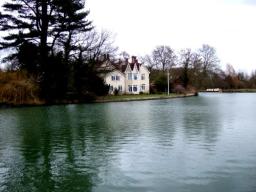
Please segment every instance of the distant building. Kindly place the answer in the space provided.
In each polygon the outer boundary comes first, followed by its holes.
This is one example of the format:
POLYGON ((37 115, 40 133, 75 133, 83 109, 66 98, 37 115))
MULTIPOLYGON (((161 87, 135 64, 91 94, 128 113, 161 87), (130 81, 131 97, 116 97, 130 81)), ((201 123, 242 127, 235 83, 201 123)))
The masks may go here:
POLYGON ((105 81, 105 83, 109 85, 110 86, 109 93, 110 94, 114 94, 116 90, 119 94, 130 94, 149 93, 149 71, 145 66, 138 62, 137 58, 134 55, 131 59, 131 63, 127 58, 125 61, 120 61, 116 63, 111 62, 108 60, 105 61, 101 67, 101 69, 107 69, 108 72, 105 73, 103 77, 105 81))

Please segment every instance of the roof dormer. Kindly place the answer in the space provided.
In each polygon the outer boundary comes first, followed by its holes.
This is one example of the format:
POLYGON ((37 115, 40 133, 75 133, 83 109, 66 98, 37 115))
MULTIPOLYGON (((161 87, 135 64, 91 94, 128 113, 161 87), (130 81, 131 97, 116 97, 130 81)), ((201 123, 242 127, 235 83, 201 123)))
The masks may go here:
POLYGON ((125 72, 126 73, 132 72, 132 67, 131 69, 130 63, 127 63, 126 67, 125 72))
POLYGON ((135 63, 133 67, 133 72, 135 73, 139 73, 139 69, 137 64, 135 63))

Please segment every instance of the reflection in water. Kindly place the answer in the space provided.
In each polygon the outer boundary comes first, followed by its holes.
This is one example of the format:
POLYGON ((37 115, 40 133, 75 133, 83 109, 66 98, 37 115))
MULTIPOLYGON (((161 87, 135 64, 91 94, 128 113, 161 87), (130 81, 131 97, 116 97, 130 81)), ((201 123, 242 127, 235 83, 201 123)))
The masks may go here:
POLYGON ((168 100, 82 105, 73 105, 0 110, 0 191, 93 191, 97 192, 128 191, 248 191, 256 191, 256 157, 255 140, 256 134, 254 116, 256 109, 251 105, 256 103, 255 94, 202 94, 198 97, 168 100))
POLYGON ((205 143, 205 146, 214 146, 214 144, 217 140, 219 131, 222 127, 222 123, 220 114, 221 106, 218 98, 216 98, 210 102, 206 100, 204 99, 206 98, 200 98, 195 100, 195 102, 191 102, 187 104, 185 108, 183 108, 182 114, 184 114, 183 125, 185 130, 184 131, 188 141, 195 142, 193 141, 197 142, 201 140, 204 145, 205 143))

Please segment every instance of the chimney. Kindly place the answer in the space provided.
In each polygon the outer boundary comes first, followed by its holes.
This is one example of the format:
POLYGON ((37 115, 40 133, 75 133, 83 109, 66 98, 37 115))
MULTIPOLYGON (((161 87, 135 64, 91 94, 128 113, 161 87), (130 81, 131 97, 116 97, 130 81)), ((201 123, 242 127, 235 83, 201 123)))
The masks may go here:
POLYGON ((136 56, 132 56, 132 63, 136 63, 137 59, 136 60, 136 56))

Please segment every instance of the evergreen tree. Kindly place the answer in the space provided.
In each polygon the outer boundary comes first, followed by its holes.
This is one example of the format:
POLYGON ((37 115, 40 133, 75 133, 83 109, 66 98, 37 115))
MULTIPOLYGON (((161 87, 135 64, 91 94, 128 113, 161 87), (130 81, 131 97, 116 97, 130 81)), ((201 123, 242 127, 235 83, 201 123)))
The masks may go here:
POLYGON ((191 50, 192 49, 184 49, 186 50, 182 50, 180 54, 181 65, 182 69, 182 73, 181 77, 182 83, 184 87, 184 88, 188 88, 187 87, 189 83, 189 68, 192 64, 193 54, 191 50))
POLYGON ((84 7, 84 4, 82 0, 10 0, 10 2, 5 3, 3 6, 4 11, 1 14, 0 21, 1 25, 0 27, 0 31, 6 31, 10 33, 4 37, 3 36, 3 41, 0 42, 0 48, 3 49, 7 48, 16 47, 20 45, 25 41, 29 41, 34 43, 38 43, 40 47, 40 53, 41 57, 47 57, 49 49, 53 49, 56 44, 56 40, 63 40, 63 37, 66 37, 68 33, 72 32, 73 34, 88 31, 92 29, 91 22, 86 19, 89 13, 88 11, 83 11, 84 7))
MULTIPOLYGON (((52 87, 56 82, 50 82, 49 79, 56 74, 51 73, 59 73, 52 64, 57 60, 61 63, 65 62, 65 71, 70 57, 70 52, 76 48, 74 42, 78 34, 92 30, 91 22, 87 20, 89 12, 84 10, 84 0, 10 0, 2 6, 4 11, 0 15, 0 31, 4 31, 9 32, 0 43, 0 49, 16 48, 18 52, 17 56, 23 67, 29 66, 28 70, 34 69, 39 65, 38 75, 40 76, 42 92, 46 94, 49 92, 48 87, 52 87), (35 67, 32 67, 28 60, 21 55, 33 47, 37 48, 32 51, 35 67), (58 53, 62 46, 64 54, 58 53), (64 58, 60 59, 60 55, 64 58), (56 55, 57 59, 53 59, 56 55)), ((57 65, 60 67, 64 65, 57 65)))

